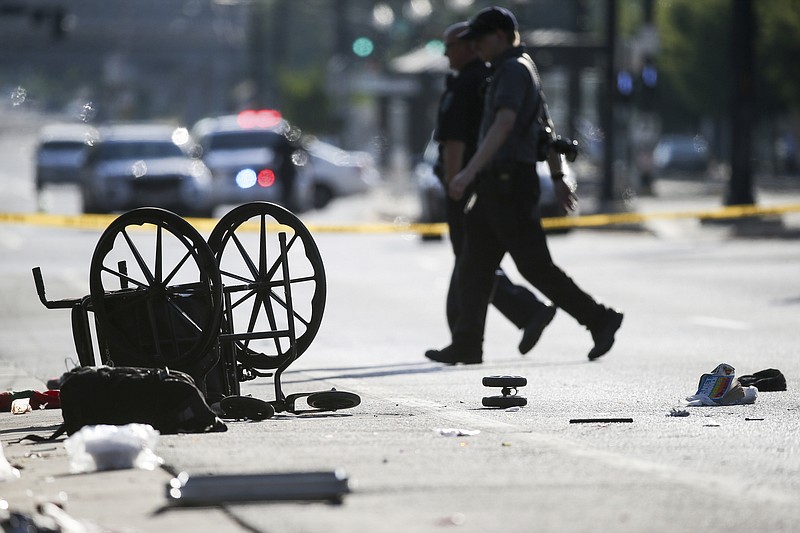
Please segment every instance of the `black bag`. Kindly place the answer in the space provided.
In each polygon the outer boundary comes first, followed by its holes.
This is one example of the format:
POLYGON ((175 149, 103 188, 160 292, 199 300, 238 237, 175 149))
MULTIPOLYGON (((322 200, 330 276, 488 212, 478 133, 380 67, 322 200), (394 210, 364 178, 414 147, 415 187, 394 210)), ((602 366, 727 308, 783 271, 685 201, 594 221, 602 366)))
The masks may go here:
POLYGON ((745 375, 737 378, 739 382, 743 387, 748 386, 753 386, 757 388, 759 392, 766 392, 787 391, 786 377, 778 369, 770 368, 755 373, 751 375, 745 375))
POLYGON ((100 424, 123 425, 130 423, 141 423, 150 425, 163 434, 213 432, 226 431, 227 427, 211 410, 189 374, 174 370, 154 368, 122 367, 104 367, 80 367, 64 374, 61 379, 60 397, 65 432, 70 435, 76 432, 83 426, 100 424))

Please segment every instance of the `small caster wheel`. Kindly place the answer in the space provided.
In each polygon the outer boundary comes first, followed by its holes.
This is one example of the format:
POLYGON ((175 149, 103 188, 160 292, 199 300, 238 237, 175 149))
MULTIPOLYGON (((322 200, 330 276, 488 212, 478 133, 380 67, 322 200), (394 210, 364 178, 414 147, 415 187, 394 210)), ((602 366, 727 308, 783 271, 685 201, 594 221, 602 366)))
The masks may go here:
POLYGON ((360 404, 361 398, 356 394, 344 391, 332 390, 312 393, 307 398, 307 403, 313 408, 325 411, 333 411, 355 407, 360 404))
POLYGON ((229 396, 224 398, 220 402, 220 406, 226 418, 260 420, 271 418, 275 413, 274 407, 268 402, 255 398, 247 396, 229 396))
POLYGON ((519 407, 527 405, 527 398, 517 395, 518 389, 527 385, 527 378, 520 376, 487 376, 483 378, 482 384, 487 387, 492 387, 501 388, 501 396, 482 397, 482 405, 486 407, 496 407, 500 408, 519 407))

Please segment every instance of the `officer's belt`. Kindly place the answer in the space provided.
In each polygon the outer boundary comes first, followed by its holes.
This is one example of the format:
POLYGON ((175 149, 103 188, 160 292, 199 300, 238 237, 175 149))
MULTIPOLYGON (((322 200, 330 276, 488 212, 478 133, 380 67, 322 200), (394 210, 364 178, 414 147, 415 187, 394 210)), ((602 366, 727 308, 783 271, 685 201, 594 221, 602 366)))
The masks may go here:
POLYGON ((529 172, 532 174, 536 172, 536 162, 504 161, 492 161, 485 166, 478 174, 479 177, 485 176, 488 177, 495 176, 501 174, 513 174, 529 172))

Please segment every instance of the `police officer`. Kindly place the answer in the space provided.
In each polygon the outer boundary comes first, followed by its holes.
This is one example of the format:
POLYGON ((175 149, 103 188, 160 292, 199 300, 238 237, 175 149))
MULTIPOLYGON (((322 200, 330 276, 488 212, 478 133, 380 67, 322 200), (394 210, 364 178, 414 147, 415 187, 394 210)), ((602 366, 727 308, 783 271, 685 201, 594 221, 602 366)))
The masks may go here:
MULTIPOLYGON (((461 199, 472 185, 475 189, 465 220, 465 240, 457 273, 460 298, 460 314, 452 334, 452 344, 440 350, 430 350, 425 355, 432 360, 449 364, 473 364, 482 362, 482 347, 486 313, 492 289, 495 271, 506 252, 510 254, 522 276, 553 302, 590 331, 594 344, 587 356, 591 361, 610 351, 623 318, 622 314, 597 302, 580 288, 552 260, 536 208, 540 192, 535 166, 539 150, 539 123, 545 108, 540 82, 535 66, 520 43, 517 22, 513 14, 504 8, 491 7, 482 10, 470 20, 468 30, 462 37, 474 41, 479 58, 492 64, 494 72, 485 96, 479 147, 469 162, 449 183, 449 194, 454 199, 461 199)), ((557 197, 565 209, 575 209, 577 198, 563 179, 561 156, 550 151, 548 160, 557 197)))
MULTIPOLYGON (((445 53, 454 72, 447 77, 446 89, 440 100, 434 139, 439 143, 439 158, 436 165, 437 174, 446 186, 470 159, 476 150, 483 105, 482 88, 490 74, 488 67, 478 58, 472 42, 459 38, 468 28, 468 22, 460 22, 450 26, 444 31, 445 53)), ((525 354, 535 345, 545 327, 551 322, 555 312, 555 307, 540 302, 532 292, 521 286, 515 286, 500 268, 495 273, 492 302, 502 314, 524 332, 519 347, 520 352, 525 354)), ((457 288, 457 267, 463 244, 465 197, 457 200, 448 197, 446 201, 446 214, 451 243, 455 256, 455 265, 447 296, 446 311, 448 323, 452 334, 459 314, 459 292, 457 288)))

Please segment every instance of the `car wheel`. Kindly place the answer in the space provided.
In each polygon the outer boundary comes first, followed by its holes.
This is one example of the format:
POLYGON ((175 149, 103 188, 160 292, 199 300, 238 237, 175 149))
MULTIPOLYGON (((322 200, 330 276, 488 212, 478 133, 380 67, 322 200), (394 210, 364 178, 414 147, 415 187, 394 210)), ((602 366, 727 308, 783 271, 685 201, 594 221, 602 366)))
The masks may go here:
POLYGON ((313 191, 313 204, 315 209, 321 209, 327 206, 334 198, 334 194, 330 187, 322 184, 315 184, 313 191))
POLYGON ((85 214, 102 214, 105 212, 94 202, 84 193, 82 196, 82 212, 85 214))

